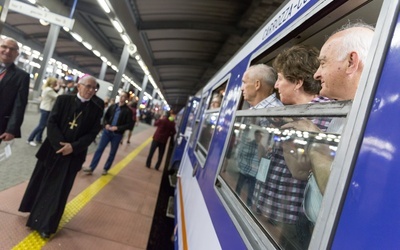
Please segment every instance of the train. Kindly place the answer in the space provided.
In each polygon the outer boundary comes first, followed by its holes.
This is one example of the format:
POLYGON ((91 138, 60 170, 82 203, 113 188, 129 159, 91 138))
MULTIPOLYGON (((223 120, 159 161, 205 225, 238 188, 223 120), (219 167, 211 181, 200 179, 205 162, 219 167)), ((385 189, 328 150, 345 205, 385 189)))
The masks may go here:
MULTIPOLYGON (((190 99, 181 116, 177 147, 172 161, 178 177, 175 192, 175 249, 398 249, 400 245, 400 218, 400 199, 396 199, 400 186, 400 154, 395 152, 400 146, 400 134, 396 125, 400 118, 400 91, 396 84, 399 77, 400 51, 400 1, 394 0, 319 0, 287 0, 278 9, 224 66, 219 70, 196 96, 190 99), (244 135, 257 130, 263 131, 264 135, 262 143, 266 146, 274 146, 283 135, 279 129, 253 124, 249 127, 244 121, 251 119, 264 119, 272 121, 282 119, 303 119, 312 117, 338 117, 347 121, 341 134, 328 133, 304 136, 306 131, 296 131, 290 135, 300 144, 318 140, 327 140, 333 160, 329 179, 315 223, 311 229, 309 242, 305 246, 289 239, 284 228, 274 224, 267 218, 259 214, 253 205, 247 205, 245 192, 237 193, 235 187, 238 177, 239 145, 244 139, 244 135), (281 107, 252 110, 242 96, 241 86, 244 72, 252 65, 261 63, 271 65, 274 59, 283 49, 300 44, 306 44, 321 48, 328 35, 350 20, 360 19, 375 27, 375 34, 354 100, 306 105, 290 105, 281 107), (213 106, 215 96, 222 96, 221 105, 213 106)), ((257 173, 262 181, 268 173, 268 166, 257 173)))

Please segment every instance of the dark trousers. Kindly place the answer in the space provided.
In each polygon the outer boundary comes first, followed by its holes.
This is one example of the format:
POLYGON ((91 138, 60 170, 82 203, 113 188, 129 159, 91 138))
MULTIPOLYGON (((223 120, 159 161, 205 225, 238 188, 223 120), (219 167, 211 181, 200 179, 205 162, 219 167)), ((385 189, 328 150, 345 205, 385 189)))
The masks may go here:
POLYGON ((153 155, 154 154, 156 149, 158 148, 158 158, 157 162, 155 166, 155 169, 159 169, 160 166, 162 161, 163 155, 165 151, 166 145, 166 143, 156 142, 158 141, 153 140, 151 145, 148 157, 147 156, 146 166, 149 167, 151 166, 151 163, 153 155))
POLYGON ((47 124, 47 121, 50 114, 50 111, 48 111, 40 109, 41 116, 40 117, 39 123, 36 128, 32 131, 28 139, 28 141, 34 141, 34 140, 36 136, 36 141, 41 142, 42 142, 42 138, 43 132, 47 124))
POLYGON ((252 203, 252 199, 254 191, 256 180, 256 178, 252 176, 239 173, 239 176, 236 187, 236 192, 240 197, 241 190, 245 182, 246 183, 247 181, 248 185, 248 189, 247 198, 246 204, 247 202, 247 206, 251 207, 252 203))

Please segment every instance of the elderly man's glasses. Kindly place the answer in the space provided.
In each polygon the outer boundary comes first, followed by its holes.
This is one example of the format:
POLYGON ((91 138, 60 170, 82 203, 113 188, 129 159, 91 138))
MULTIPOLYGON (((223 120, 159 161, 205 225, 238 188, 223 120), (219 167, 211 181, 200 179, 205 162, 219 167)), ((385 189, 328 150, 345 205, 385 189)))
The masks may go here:
POLYGON ((10 47, 4 44, 3 44, 1 45, 0 46, 1 48, 5 50, 9 49, 11 51, 18 51, 18 48, 14 47, 10 47))
POLYGON ((88 90, 93 90, 97 92, 98 88, 97 90, 97 86, 92 86, 88 84, 80 83, 82 85, 88 90))

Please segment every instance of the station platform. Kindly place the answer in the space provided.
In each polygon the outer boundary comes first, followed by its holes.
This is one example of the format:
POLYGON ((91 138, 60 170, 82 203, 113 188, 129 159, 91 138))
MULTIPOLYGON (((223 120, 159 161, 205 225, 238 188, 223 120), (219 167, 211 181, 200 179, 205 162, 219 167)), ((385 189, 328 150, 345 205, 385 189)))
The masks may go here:
MULTIPOLYGON (((29 134, 37 124, 40 115, 35 105, 28 105, 22 129, 22 138, 15 140, 12 146, 12 156, 0 162, 0 249, 86 249, 149 249, 148 244, 164 169, 164 163, 159 171, 145 167, 145 162, 155 128, 146 124, 141 123, 135 128, 129 144, 126 143, 126 135, 118 151, 112 167, 107 176, 100 175, 109 152, 107 147, 104 152, 100 162, 93 175, 85 175, 82 171, 78 173, 58 230, 50 239, 44 240, 34 231, 25 226, 29 213, 22 213, 18 212, 19 205, 36 162, 35 154, 39 147, 32 147, 26 143, 29 134)), ((95 142, 91 144, 84 166, 88 166, 96 148, 95 142)), ((172 232, 166 232, 168 238, 172 237, 172 232)), ((153 159, 154 166, 156 154, 153 159)))

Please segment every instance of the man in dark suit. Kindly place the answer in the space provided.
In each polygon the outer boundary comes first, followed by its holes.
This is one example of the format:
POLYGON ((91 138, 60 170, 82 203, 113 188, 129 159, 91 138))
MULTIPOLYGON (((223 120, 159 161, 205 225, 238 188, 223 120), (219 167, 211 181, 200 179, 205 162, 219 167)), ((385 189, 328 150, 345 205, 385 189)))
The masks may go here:
POLYGON ((21 138, 21 133, 20 128, 23 121, 29 90, 29 80, 30 82, 29 74, 16 66, 14 62, 19 53, 19 47, 17 42, 11 38, 7 38, 0 41, 0 64, 1 62, 0 71, 0 144, 2 140, 7 141, 13 140, 15 138, 21 138))

